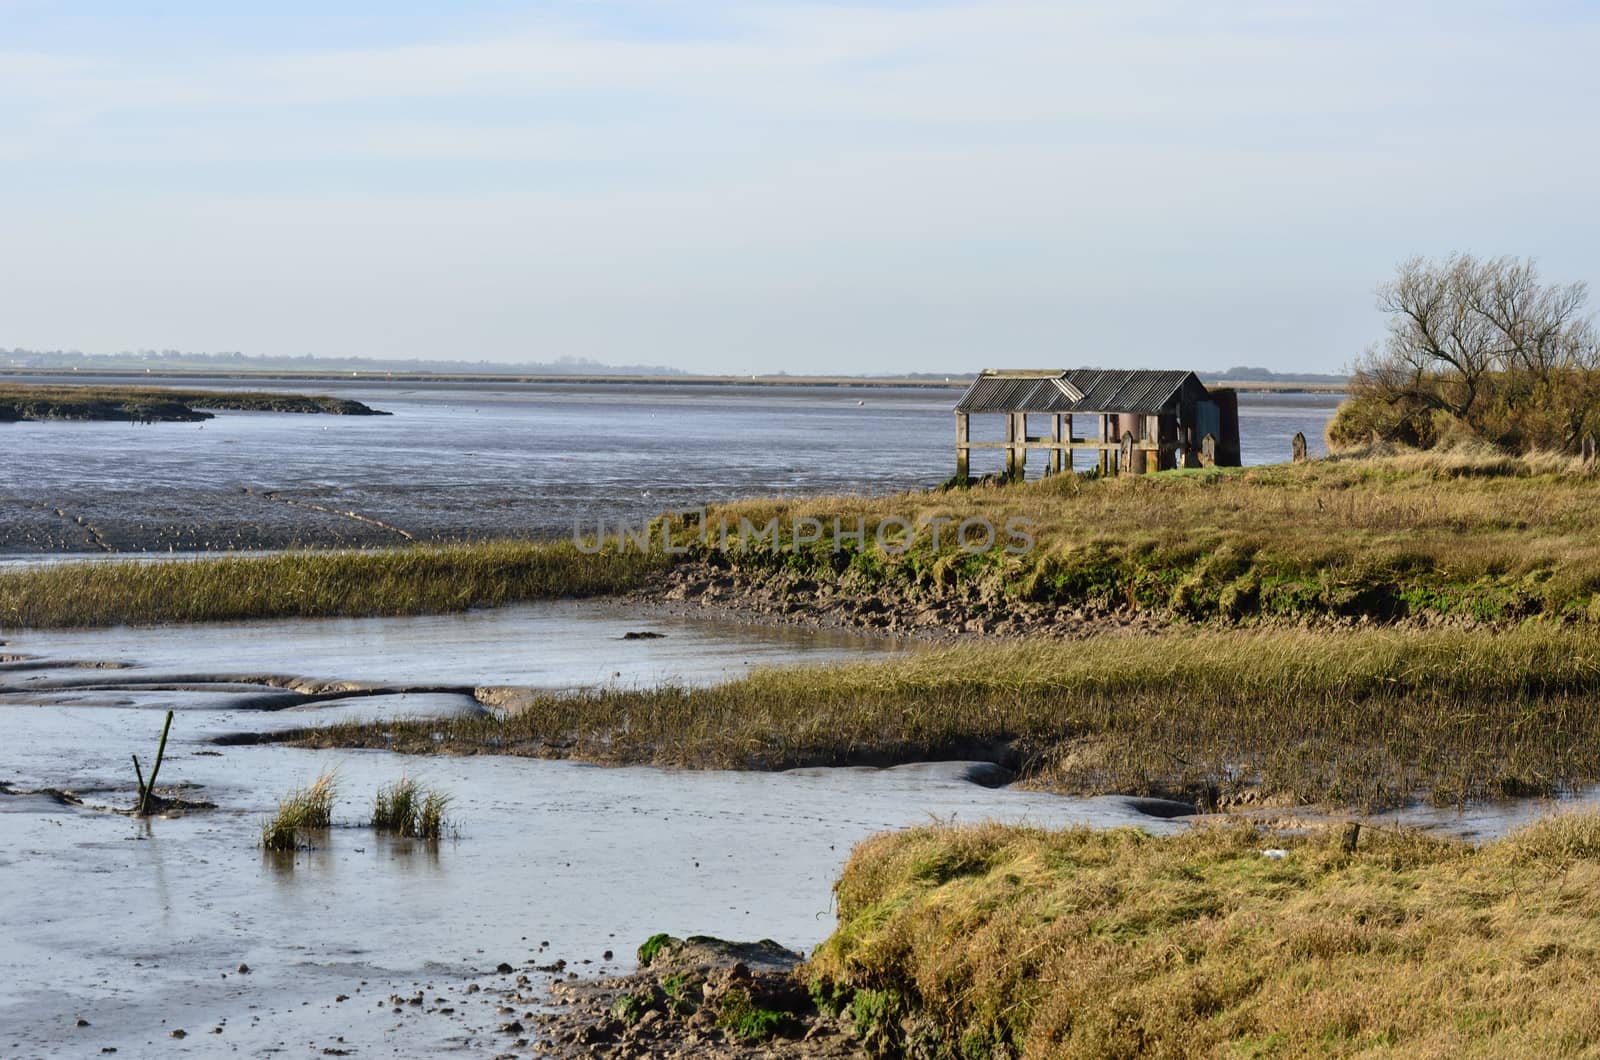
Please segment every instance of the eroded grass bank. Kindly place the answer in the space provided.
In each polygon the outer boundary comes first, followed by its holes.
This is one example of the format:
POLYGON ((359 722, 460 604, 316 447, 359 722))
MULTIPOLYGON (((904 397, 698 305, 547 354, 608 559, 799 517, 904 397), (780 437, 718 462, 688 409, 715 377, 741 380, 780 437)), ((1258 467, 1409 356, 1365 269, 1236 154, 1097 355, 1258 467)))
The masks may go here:
POLYGON ((708 514, 715 546, 696 548, 694 558, 768 594, 777 609, 803 609, 820 594, 882 626, 872 615, 927 616, 945 622, 977 618, 980 628, 1028 628, 1059 609, 1142 612, 1180 620, 1232 622, 1323 620, 1439 620, 1504 623, 1535 615, 1587 621, 1600 620, 1600 540, 1594 533, 1600 479, 1573 459, 1547 456, 1512 457, 1479 448, 1239 469, 1181 472, 1098 480, 1078 476, 883 498, 827 497, 796 502, 752 501, 715 508, 708 514), (960 525, 970 521, 969 544, 995 532, 996 547, 980 551, 959 548, 960 525), (1026 525, 1031 544, 1008 553, 1013 525, 1026 525), (793 547, 820 528, 820 539, 793 547))
POLYGON ((0 624, 10 627, 53 628, 214 621, 261 618, 396 615, 443 613, 550 598, 617 594, 636 588, 663 563, 659 556, 635 552, 586 554, 570 543, 510 543, 500 542, 342 552, 296 551, 260 556, 217 557, 191 561, 67 563, 0 573, 0 624))
POLYGON ((1381 808, 1423 793, 1441 803, 1517 794, 1546 794, 1600 778, 1600 631, 1532 624, 1513 630, 1215 631, 1188 635, 1019 644, 975 643, 836 668, 769 670, 711 688, 600 689, 578 694, 508 693, 501 697, 506 716, 333 726, 286 736, 309 746, 375 747, 415 753, 493 753, 710 768, 780 768, 978 758, 1000 761, 1037 786, 1061 792, 1175 795, 1217 807, 1264 801, 1381 808))
POLYGON ((1392 1051, 1409 1056, 1588 1056, 1600 1048, 1600 996, 1592 987, 1600 942, 1600 817, 1584 815, 1552 819, 1482 848, 1405 833, 1364 831, 1355 854, 1344 854, 1333 835, 1287 838, 1237 826, 1153 838, 1132 830, 1051 832, 1006 826, 930 827, 879 836, 858 846, 836 887, 839 927, 809 963, 815 997, 853 1012, 857 1032, 879 1054, 958 1057, 1317 1056, 1392 1051), (1262 856, 1262 847, 1285 847, 1281 861, 1262 856))

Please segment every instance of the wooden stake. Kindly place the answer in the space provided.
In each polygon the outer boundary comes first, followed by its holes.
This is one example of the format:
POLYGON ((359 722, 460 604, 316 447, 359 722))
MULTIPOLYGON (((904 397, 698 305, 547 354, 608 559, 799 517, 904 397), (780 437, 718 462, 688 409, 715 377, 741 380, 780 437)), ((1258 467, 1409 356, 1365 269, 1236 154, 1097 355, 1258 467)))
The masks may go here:
POLYGON ((139 817, 147 815, 147 804, 155 786, 160 767, 162 762, 170 728, 173 718, 173 711, 169 710, 166 715, 158 749, 157 757, 153 766, 148 785, 144 789, 139 805, 138 812, 139 817))

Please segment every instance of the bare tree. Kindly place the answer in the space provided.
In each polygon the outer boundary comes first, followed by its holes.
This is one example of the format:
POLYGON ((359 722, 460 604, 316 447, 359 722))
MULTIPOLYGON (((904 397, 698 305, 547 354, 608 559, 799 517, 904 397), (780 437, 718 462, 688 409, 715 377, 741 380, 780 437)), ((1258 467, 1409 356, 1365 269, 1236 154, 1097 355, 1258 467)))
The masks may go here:
POLYGON ((1387 339, 1359 361, 1352 383, 1352 400, 1330 428, 1330 439, 1346 443, 1364 440, 1370 432, 1413 444, 1429 445, 1446 430, 1458 425, 1491 442, 1519 449, 1542 447, 1575 448, 1586 429, 1593 429, 1600 414, 1600 346, 1592 318, 1584 313, 1589 291, 1582 282, 1563 286, 1541 284, 1534 261, 1505 257, 1483 260, 1459 253, 1439 263, 1415 256, 1401 264, 1394 279, 1378 288, 1378 305, 1389 317, 1387 339))

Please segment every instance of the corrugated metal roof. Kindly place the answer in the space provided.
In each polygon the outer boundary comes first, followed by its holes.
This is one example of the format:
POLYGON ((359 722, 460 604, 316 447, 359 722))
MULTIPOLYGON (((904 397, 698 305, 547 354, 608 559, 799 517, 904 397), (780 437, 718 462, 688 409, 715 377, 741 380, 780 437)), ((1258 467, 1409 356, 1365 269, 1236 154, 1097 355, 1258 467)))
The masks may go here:
POLYGON ((1161 412, 1171 405, 1186 381, 1194 373, 1178 370, 1114 370, 1081 369, 1068 372, 1067 377, 1084 396, 1076 403, 1076 412, 1123 412, 1153 414, 1161 412))
POLYGON ((1179 370, 1118 370, 1079 369, 1054 373, 982 372, 956 404, 956 410, 971 413, 1000 412, 1077 413, 1158 413, 1169 408, 1193 373, 1179 370))
POLYGON ((1009 411, 1047 413, 1068 411, 1082 393, 1066 381, 1066 372, 1044 373, 999 373, 986 371, 976 379, 957 405, 958 410, 977 413, 1009 411))

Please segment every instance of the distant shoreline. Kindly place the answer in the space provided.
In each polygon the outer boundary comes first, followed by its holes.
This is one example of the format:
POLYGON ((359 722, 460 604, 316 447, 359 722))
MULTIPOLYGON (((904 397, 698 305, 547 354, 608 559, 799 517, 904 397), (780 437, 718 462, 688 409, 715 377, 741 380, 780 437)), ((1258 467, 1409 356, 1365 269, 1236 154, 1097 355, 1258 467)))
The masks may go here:
MULTIPOLYGON (((356 382, 370 384, 482 383, 513 385, 643 385, 668 387, 727 386, 862 389, 896 389, 960 391, 970 379, 951 376, 949 381, 888 377, 757 375, 750 376, 487 373, 346 372, 330 371, 245 371, 97 369, 81 371, 8 367, 0 369, 0 378, 78 385, 74 379, 142 380, 146 385, 159 381, 225 380, 246 383, 277 382, 356 382)), ((1241 392, 1339 394, 1346 392, 1348 384, 1265 381, 1213 381, 1200 376, 1207 386, 1232 388, 1241 392)))
POLYGON ((86 382, 50 385, 0 382, 0 422, 39 421, 115 421, 141 423, 198 422, 213 418, 213 410, 246 411, 367 416, 387 415, 360 402, 330 397, 270 392, 184 390, 145 385, 137 387, 109 387, 86 382))

